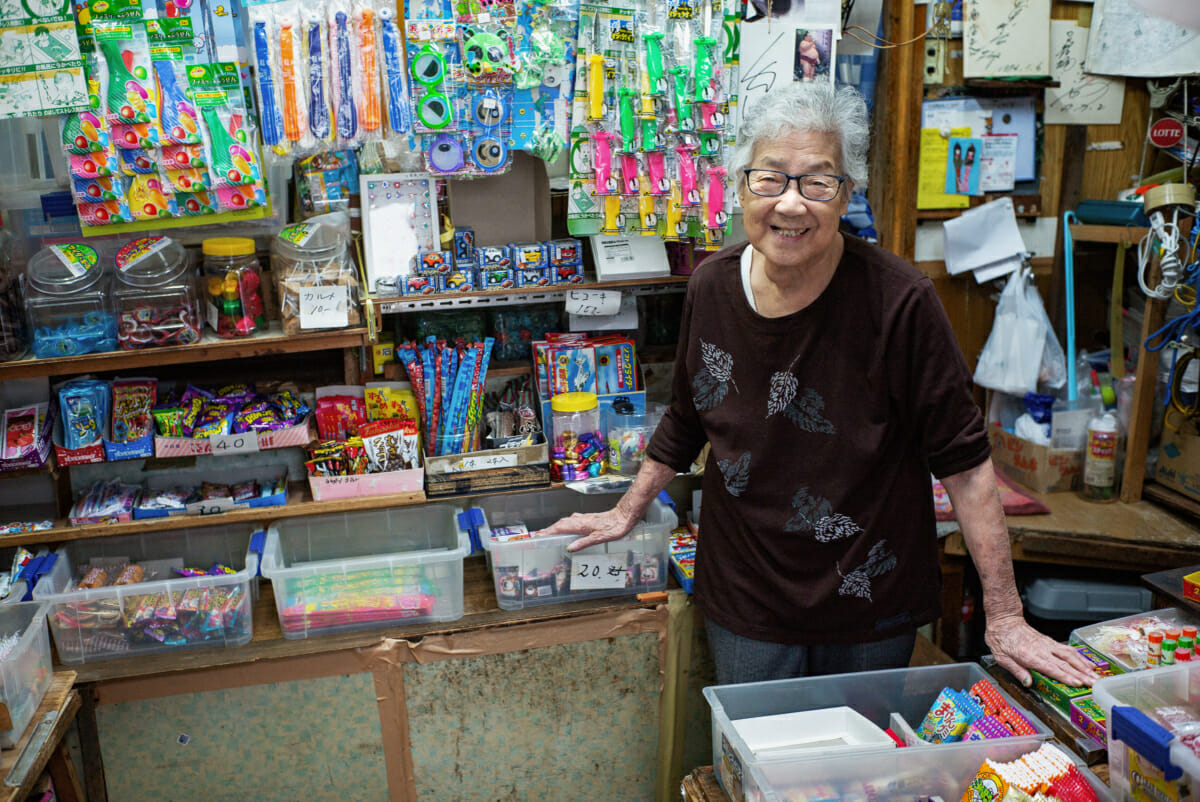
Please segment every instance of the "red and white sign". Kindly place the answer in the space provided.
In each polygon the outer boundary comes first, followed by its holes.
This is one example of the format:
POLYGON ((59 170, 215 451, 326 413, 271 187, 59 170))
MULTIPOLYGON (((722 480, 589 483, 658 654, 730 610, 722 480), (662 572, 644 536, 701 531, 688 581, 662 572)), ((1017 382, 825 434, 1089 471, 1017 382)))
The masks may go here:
POLYGON ((1180 142, 1184 134, 1184 127, 1180 122, 1172 118, 1165 118, 1155 122, 1150 131, 1149 135, 1151 143, 1161 148, 1172 147, 1180 142))

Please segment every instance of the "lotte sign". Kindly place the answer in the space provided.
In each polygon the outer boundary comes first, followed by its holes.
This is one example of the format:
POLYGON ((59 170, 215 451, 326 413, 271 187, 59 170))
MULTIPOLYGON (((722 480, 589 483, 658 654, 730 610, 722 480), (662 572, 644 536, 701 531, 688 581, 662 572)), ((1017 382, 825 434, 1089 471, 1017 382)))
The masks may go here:
POLYGON ((1171 118, 1165 118, 1156 122, 1150 130, 1149 136, 1151 143, 1161 148, 1172 147, 1182 140, 1184 132, 1183 125, 1178 121, 1171 118))

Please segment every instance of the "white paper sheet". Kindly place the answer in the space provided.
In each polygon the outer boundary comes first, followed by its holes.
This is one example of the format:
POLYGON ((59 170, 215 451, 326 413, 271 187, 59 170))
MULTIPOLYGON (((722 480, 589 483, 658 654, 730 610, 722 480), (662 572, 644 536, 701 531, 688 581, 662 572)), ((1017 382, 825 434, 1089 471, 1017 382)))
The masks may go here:
POLYGON ((1012 133, 1019 134, 1014 176, 1016 181, 1030 181, 1035 179, 1036 130, 1036 115, 1034 98, 1030 96, 1010 98, 999 98, 994 101, 992 112, 992 124, 990 133, 997 134, 1012 133))
POLYGON ((982 155, 980 161, 980 188, 983 192, 1012 190, 1014 186, 1015 166, 1019 137, 1014 134, 983 135, 982 155))
POLYGON ((949 98, 924 101, 922 105, 922 128, 948 129, 961 128, 969 128, 971 136, 980 136, 986 133, 991 113, 990 101, 969 97, 963 98, 949 98))
MULTIPOLYGON (((744 115, 755 99, 765 94, 778 83, 794 80, 798 55, 797 30, 840 31, 840 4, 833 0, 791 0, 790 4, 775 0, 770 5, 775 16, 766 16, 766 1, 762 0, 761 4, 752 3, 748 13, 749 20, 741 23, 738 86, 738 125, 740 129, 744 115)), ((823 36, 820 46, 829 50, 828 55, 822 50, 819 57, 822 68, 818 77, 822 80, 833 80, 837 46, 832 37, 823 36)))
POLYGON ((964 22, 964 76, 968 78, 979 77, 1040 76, 1049 74, 1049 40, 1050 0, 989 0, 982 2, 978 1, 967 4, 964 22))
MULTIPOLYGON (((1128 0, 1095 0, 1086 66, 1090 73, 1152 78, 1200 73, 1200 33, 1164 19, 1149 16, 1128 0)), ((1188 6, 1196 0, 1175 0, 1181 6, 1188 6)))
POLYGON ((993 266, 1014 256, 1025 252, 1026 248, 1017 228, 1012 199, 1006 197, 966 210, 959 217, 945 221, 943 225, 946 271, 952 275, 993 266))
POLYGON ((1051 76, 1060 83, 1060 88, 1046 88, 1044 123, 1049 124, 1117 124, 1121 122, 1124 94, 1124 79, 1085 73, 1084 60, 1087 53, 1088 29, 1079 26, 1072 20, 1051 20, 1051 76))

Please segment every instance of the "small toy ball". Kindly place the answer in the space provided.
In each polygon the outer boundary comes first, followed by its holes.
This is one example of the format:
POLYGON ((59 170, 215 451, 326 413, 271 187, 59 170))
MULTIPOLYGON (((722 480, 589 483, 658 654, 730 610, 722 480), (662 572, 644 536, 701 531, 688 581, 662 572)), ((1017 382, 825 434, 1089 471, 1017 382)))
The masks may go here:
POLYGON ((240 172, 235 169, 230 169, 227 173, 228 179, 233 183, 239 183, 242 177, 240 172))
POLYGON ((192 212, 198 212, 200 208, 200 204, 197 200, 193 198, 189 198, 185 203, 185 207, 192 212))
POLYGON ((77 148, 83 150, 88 148, 91 141, 87 137, 80 135, 74 138, 74 143, 77 148))
POLYGON ((149 216, 156 216, 158 212, 158 206, 152 202, 147 202, 143 207, 144 213, 149 216))
POLYGON ((86 190, 86 195, 93 197, 100 197, 101 193, 101 188, 96 185, 89 185, 86 190))

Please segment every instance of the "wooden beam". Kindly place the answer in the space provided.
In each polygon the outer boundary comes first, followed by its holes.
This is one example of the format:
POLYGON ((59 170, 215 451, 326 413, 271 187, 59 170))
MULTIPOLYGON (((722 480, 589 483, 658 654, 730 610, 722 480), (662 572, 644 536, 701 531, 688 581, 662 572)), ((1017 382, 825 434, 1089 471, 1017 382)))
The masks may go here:
MULTIPOLYGON (((921 99, 920 63, 923 59, 921 41, 909 46, 881 51, 873 115, 873 142, 868 196, 876 219, 876 227, 883 247, 909 260, 914 257, 917 166, 920 139, 912 133, 919 130, 921 99)), ((892 41, 909 41, 916 33, 915 23, 916 5, 911 2, 885 3, 884 36, 892 41)))

